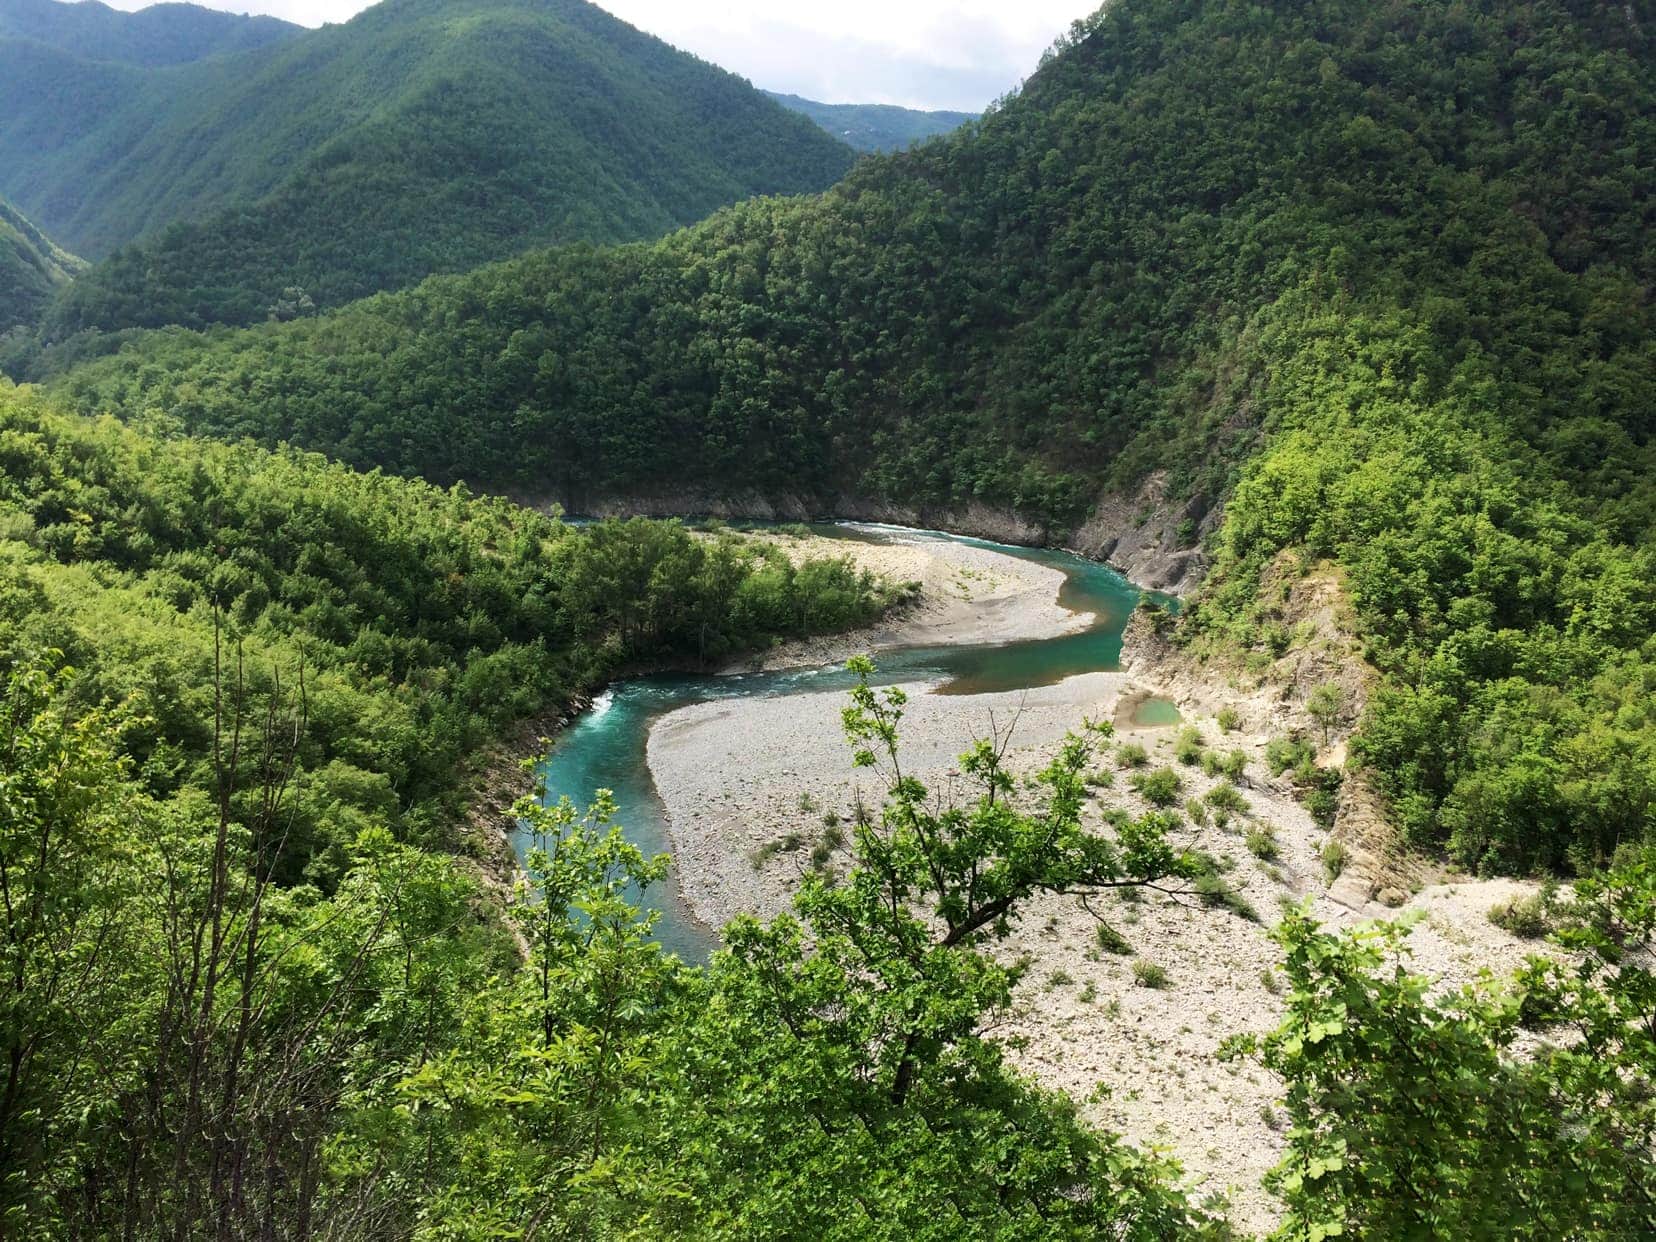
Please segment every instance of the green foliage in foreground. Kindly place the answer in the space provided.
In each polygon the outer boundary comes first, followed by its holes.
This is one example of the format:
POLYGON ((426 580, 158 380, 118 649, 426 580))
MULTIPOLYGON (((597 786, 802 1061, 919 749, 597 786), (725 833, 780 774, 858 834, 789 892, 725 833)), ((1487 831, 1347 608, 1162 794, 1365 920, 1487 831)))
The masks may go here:
MULTIPOLYGON (((1036 787, 1018 800, 994 738, 960 759, 978 793, 966 804, 941 803, 900 767, 901 692, 858 687, 844 716, 857 764, 877 769, 888 790, 877 820, 856 826, 854 867, 842 883, 809 876, 790 916, 737 920, 705 970, 663 955, 636 903, 665 871, 623 838, 604 793, 588 812, 526 800, 516 808, 535 835, 507 934, 494 901, 454 860, 399 843, 377 824, 358 832, 335 891, 277 882, 308 709, 301 693, 257 701, 238 683, 215 684, 215 760, 206 786, 159 798, 130 772, 121 715, 80 708, 73 673, 25 663, 0 682, 1 1051, 12 1068, 0 1099, 0 1223, 29 1237, 319 1233, 339 1237, 483 1238, 521 1234, 592 1237, 1141 1239, 1230 1236, 1176 1191, 1177 1170, 1081 1123, 1072 1104, 1011 1073, 987 1030, 1017 975, 986 952, 1038 894, 1186 888, 1202 864, 1170 838, 1170 817, 1114 815, 1107 835, 1082 829, 1094 732, 1068 738, 1036 787)), ((1395 962, 1402 928, 1328 934, 1294 911, 1278 927, 1292 991, 1280 1030, 1241 1041, 1286 1081, 1290 1149, 1269 1183, 1285 1198, 1281 1239, 1424 1236, 1619 1239, 1648 1233, 1653 1216, 1656 871, 1647 855, 1577 886, 1559 939, 1577 958, 1533 960, 1513 981, 1436 1000, 1395 962)), ((1140 984, 1167 986, 1164 970, 1135 961, 1140 984)))
POLYGON ((1407 973, 1401 963, 1407 924, 1382 925, 1339 934, 1320 931, 1304 912, 1289 912, 1277 930, 1291 987, 1286 1022, 1262 1042, 1241 1040, 1288 1082, 1289 1151, 1270 1180, 1289 1208, 1278 1238, 1412 1237, 1619 1240, 1656 1234, 1656 1167, 1649 1158, 1656 1135, 1656 981, 1651 954, 1656 935, 1656 865, 1648 853, 1626 855, 1617 870, 1578 884, 1559 942, 1579 958, 1537 957, 1503 986, 1489 982, 1440 999, 1429 997, 1430 980, 1407 973))
POLYGON ((17 668, 0 692, 0 861, 7 877, 0 1041, 16 1070, 0 1102, 0 1221, 36 1236, 253 1234, 447 1238, 537 1236, 748 1238, 1165 1238, 1213 1231, 1174 1187, 1175 1170, 1081 1124, 1073 1106, 1012 1074, 983 1028, 1015 977, 985 952, 1035 894, 1179 883, 1194 867, 1151 818, 1104 839, 1080 829, 1092 739, 1073 736, 1041 778, 1040 797, 1014 807, 997 748, 985 742, 962 759, 980 793, 970 804, 942 808, 896 765, 901 693, 858 688, 845 718, 862 764, 879 767, 889 792, 878 822, 857 827, 856 865, 842 885, 809 879, 791 917, 738 920, 705 971, 661 954, 635 901, 664 871, 622 838, 603 794, 590 812, 520 804, 537 842, 512 913, 524 947, 520 959, 473 882, 449 860, 396 843, 382 827, 365 828, 334 894, 270 882, 281 852, 295 741, 308 726, 299 696, 248 719, 240 689, 221 686, 222 741, 242 737, 246 762, 224 758, 206 795, 155 799, 123 770, 118 719, 69 712, 74 675, 17 668), (243 827, 226 813, 240 790, 264 809, 243 827))
POLYGON ((93 423, 60 414, 26 392, 0 387, 0 669, 52 649, 81 672, 70 694, 83 709, 129 705, 121 729, 136 773, 158 797, 208 787, 214 666, 241 667, 253 699, 282 697, 272 670, 304 677, 309 723, 296 761, 305 779, 291 797, 280 879, 332 886, 348 867, 351 841, 372 824, 391 826, 403 841, 446 842, 461 811, 459 783, 468 758, 519 721, 565 708, 577 694, 642 661, 699 664, 786 637, 841 629, 873 618, 886 604, 884 590, 845 559, 792 564, 782 554, 731 534, 703 540, 670 523, 606 523, 584 531, 502 501, 349 471, 309 455, 149 437, 112 421, 93 423))

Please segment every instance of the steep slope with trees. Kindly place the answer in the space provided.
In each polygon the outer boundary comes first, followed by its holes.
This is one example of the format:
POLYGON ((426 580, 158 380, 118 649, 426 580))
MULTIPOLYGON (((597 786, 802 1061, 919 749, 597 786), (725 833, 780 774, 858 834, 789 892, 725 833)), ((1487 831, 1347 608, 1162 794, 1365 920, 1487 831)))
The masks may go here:
POLYGON ((1082 23, 1017 98, 965 134, 864 164, 821 199, 749 202, 653 246, 549 252, 298 325, 215 339, 165 334, 65 383, 85 408, 159 409, 212 433, 295 440, 361 464, 567 498, 677 491, 887 499, 940 513, 973 501, 1014 509, 1065 535, 1105 496, 1161 467, 1169 494, 1206 513, 1229 499, 1210 601, 1192 610, 1184 633, 1264 649, 1274 641, 1271 601, 1255 598, 1262 567, 1292 546, 1341 561, 1382 683, 1357 747, 1410 835, 1480 866, 1584 865, 1652 829, 1656 726, 1648 710, 1656 597, 1651 301, 1656 121, 1652 27, 1631 10, 1586 3, 1259 6, 1135 0, 1082 23))
POLYGON ((657 235, 750 195, 823 189, 847 169, 854 153, 735 77, 652 39, 582 0, 389 0, 351 20, 256 50, 158 70, 85 60, 35 42, 0 39, 0 186, 51 233, 101 264, 55 307, 45 330, 50 340, 87 328, 254 322, 300 313, 554 242, 623 240, 657 235))
POLYGON ((59 0, 0 0, 0 37, 30 40, 90 61, 109 61, 149 68, 188 63, 219 54, 260 47, 299 35, 304 28, 269 16, 236 14, 186 3, 160 3, 132 12, 117 11, 95 0, 64 3, 59 0))
POLYGON ((68 282, 83 266, 82 262, 59 248, 6 201, 0 198, 0 336, 13 328, 34 323, 52 294, 68 282))

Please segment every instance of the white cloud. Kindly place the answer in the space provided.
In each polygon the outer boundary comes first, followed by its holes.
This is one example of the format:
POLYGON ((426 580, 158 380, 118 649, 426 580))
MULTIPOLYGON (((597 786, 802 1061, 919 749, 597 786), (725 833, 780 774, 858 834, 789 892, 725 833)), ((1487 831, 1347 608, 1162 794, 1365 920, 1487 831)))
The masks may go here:
MULTIPOLYGON (((1017 84, 1032 70, 1042 52, 1076 19, 1098 7, 1096 0, 812 0, 599 0, 601 6, 644 30, 752 80, 758 86, 831 102, 869 102, 976 111, 1017 84)), ((266 13, 307 25, 346 20, 367 6, 362 0, 196 0, 215 8, 266 13)), ((146 0, 113 0, 120 8, 143 8, 146 0)))

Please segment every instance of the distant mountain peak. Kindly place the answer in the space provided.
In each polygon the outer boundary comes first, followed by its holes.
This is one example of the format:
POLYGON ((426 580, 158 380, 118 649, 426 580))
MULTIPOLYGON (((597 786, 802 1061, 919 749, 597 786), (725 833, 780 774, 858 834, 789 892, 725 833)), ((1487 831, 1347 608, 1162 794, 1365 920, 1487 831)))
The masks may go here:
POLYGON ((881 104, 829 104, 811 100, 794 94, 766 91, 767 95, 789 109, 810 118, 826 131, 863 152, 886 152, 903 149, 919 142, 951 132, 976 119, 978 114, 954 111, 928 111, 881 104))
POLYGON ((242 15, 185 3, 162 3, 131 12, 115 10, 97 0, 62 3, 57 0, 0 0, 0 36, 32 40, 83 59, 154 68, 191 63, 217 55, 265 46, 297 36, 304 28, 270 16, 242 15))

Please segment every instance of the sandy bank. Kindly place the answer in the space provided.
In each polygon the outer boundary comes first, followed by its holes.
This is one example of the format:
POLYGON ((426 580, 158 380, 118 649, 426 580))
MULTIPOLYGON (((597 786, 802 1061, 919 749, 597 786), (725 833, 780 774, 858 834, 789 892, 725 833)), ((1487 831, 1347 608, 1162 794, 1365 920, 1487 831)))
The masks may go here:
POLYGON ((1074 612, 1057 602, 1065 577, 1061 571, 994 550, 893 530, 882 530, 883 542, 793 536, 773 531, 752 536, 782 548, 796 562, 815 557, 849 556, 862 567, 895 583, 919 583, 919 601, 875 626, 845 634, 788 643, 732 664, 726 671, 754 671, 840 662, 856 653, 903 646, 1004 643, 1076 632, 1091 623, 1091 614, 1074 612))
MULTIPOLYGON (((816 846, 829 842, 828 865, 844 865, 845 853, 832 848, 836 829, 852 821, 859 800, 877 809, 883 792, 869 772, 854 770, 839 719, 847 698, 841 692, 708 702, 669 713, 652 725, 647 748, 649 767, 666 810, 674 864, 684 896, 699 921, 717 927, 739 912, 775 913, 784 909, 816 846)), ((927 774, 941 788, 948 788, 956 759, 974 738, 1015 725, 1014 742, 1023 746, 1049 746, 1117 692, 1121 674, 1097 673, 1025 692, 964 696, 937 695, 922 683, 904 686, 911 697, 902 725, 904 769, 927 774)))

